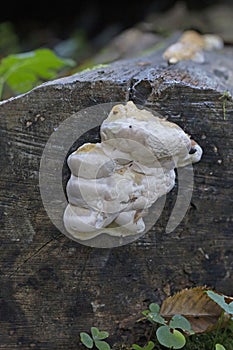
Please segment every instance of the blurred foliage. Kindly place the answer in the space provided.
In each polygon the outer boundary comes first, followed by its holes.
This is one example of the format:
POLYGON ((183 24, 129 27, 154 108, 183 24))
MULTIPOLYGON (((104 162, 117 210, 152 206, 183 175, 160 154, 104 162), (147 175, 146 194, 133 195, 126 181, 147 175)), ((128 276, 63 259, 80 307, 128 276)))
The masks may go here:
POLYGON ((2 22, 4 23, 0 23, 0 58, 10 54, 13 53, 18 53, 20 50, 19 40, 18 37, 15 32, 13 26, 10 22, 2 22))
POLYGON ((74 74, 84 70, 88 70, 100 67, 118 59, 135 56, 152 47, 160 42, 161 38, 151 33, 145 33, 138 29, 133 28, 122 32, 121 35, 116 35, 115 31, 108 30, 103 33, 97 33, 94 39, 88 38, 87 32, 82 28, 77 27, 73 29, 69 36, 64 38, 60 38, 54 35, 53 29, 37 27, 27 31, 27 25, 23 30, 23 35, 15 26, 9 22, 0 23, 0 99, 5 99, 28 91, 34 87, 48 80, 74 74), (48 52, 43 58, 41 52, 46 52, 38 50, 50 50, 50 58, 48 52))
POLYGON ((27 39, 26 37, 22 45, 22 41, 16 33, 15 27, 9 22, 2 22, 0 25, 0 100, 9 98, 28 91, 40 84, 49 80, 73 74, 84 69, 91 69, 96 65, 92 57, 94 50, 82 29, 75 29, 68 39, 59 40, 55 43, 50 41, 51 33, 46 32, 42 32, 42 37, 38 40, 39 34, 33 36, 31 32, 27 39), (29 49, 35 47, 39 49, 29 49))
POLYGON ((76 63, 70 59, 63 59, 59 57, 50 49, 39 49, 37 50, 19 54, 11 54, 2 59, 0 63, 0 98, 5 97, 10 90, 12 95, 15 95, 26 92, 42 82, 52 79, 57 77, 59 72, 64 68, 73 67, 76 63), (4 89, 8 89, 8 92, 5 93, 4 89))
POLYGON ((81 29, 75 29, 67 39, 59 41, 54 47, 54 50, 59 56, 68 58, 72 58, 76 60, 76 61, 80 61, 83 57, 85 57, 90 54, 91 54, 91 48, 85 32, 81 29))

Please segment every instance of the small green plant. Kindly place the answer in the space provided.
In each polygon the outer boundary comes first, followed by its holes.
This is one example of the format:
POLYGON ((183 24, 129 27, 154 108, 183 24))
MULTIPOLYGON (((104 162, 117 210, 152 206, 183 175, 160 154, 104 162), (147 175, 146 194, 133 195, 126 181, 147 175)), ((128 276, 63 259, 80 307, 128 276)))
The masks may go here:
MULTIPOLYGON (((137 321, 148 320, 152 325, 152 331, 147 343, 144 345, 133 344, 130 348, 124 344, 114 349, 137 350, 170 349, 203 350, 233 350, 233 298, 213 291, 204 287, 195 287, 197 288, 184 289, 174 295, 167 298, 162 302, 161 306, 155 303, 151 303, 147 310, 141 311, 144 317, 137 321), (183 316, 188 314, 188 319, 183 316)), ((86 348, 90 349, 94 348, 100 350, 111 350, 109 344, 104 340, 109 336, 107 332, 100 331, 95 327, 91 327, 91 335, 84 332, 80 333, 80 338, 82 343, 86 348)))
POLYGON ((97 327, 91 327, 91 337, 89 334, 85 332, 81 332, 80 335, 80 339, 82 343, 86 348, 91 349, 95 346, 98 350, 111 350, 111 348, 110 346, 104 339, 108 338, 109 335, 108 332, 104 331, 100 331, 97 327))
POLYGON ((215 291, 210 290, 206 291, 206 292, 209 297, 210 298, 219 305, 222 309, 224 311, 229 315, 233 316, 233 298, 230 298, 222 294, 214 292, 215 291))
POLYGON ((3 58, 0 63, 0 100, 3 95, 3 90, 5 86, 10 89, 13 94, 23 93, 28 91, 37 85, 47 80, 55 78, 60 70, 65 67, 72 67, 76 64, 73 60, 67 59, 63 59, 57 56, 52 50, 48 49, 37 49, 37 50, 19 54, 12 54, 8 56, 3 58))
MULTIPOLYGON (((222 316, 219 321, 220 321, 220 326, 223 319, 224 321, 224 312, 229 316, 231 317, 231 320, 233 320, 233 298, 225 296, 225 295, 218 293, 215 292, 211 290, 206 291, 206 292, 210 299, 211 299, 220 306, 223 311, 222 316)), ((221 344, 217 343, 216 345, 215 343, 215 350, 226 350, 224 346, 221 344)), ((219 331, 219 329, 217 329, 217 334, 219 331)))
POLYGON ((185 333, 190 335, 194 333, 191 328, 190 322, 183 316, 177 314, 172 317, 169 322, 164 319, 159 313, 160 309, 159 305, 152 302, 149 306, 149 310, 144 310, 142 313, 151 323, 156 324, 160 324, 156 331, 156 336, 159 343, 164 346, 171 349, 181 349, 186 343, 186 339, 183 333, 185 333))
POLYGON ((222 110, 223 108, 223 119, 226 120, 226 105, 228 100, 230 100, 231 96, 230 92, 228 91, 224 91, 223 95, 219 98, 219 99, 223 101, 222 110))
POLYGON ((155 345, 154 342, 150 341, 149 340, 148 344, 147 344, 143 347, 140 346, 136 344, 133 344, 132 347, 133 350, 150 350, 154 349, 155 345))
POLYGON ((215 350, 226 350, 226 348, 222 345, 217 343, 215 346, 215 350))

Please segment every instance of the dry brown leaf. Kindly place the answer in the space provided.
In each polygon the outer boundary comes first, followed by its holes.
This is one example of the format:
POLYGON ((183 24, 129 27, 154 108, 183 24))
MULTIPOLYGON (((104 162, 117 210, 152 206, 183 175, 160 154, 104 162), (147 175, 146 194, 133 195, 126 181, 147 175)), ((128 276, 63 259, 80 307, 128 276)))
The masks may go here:
MULTIPOLYGON (((222 314, 222 309, 219 305, 209 298, 205 291, 210 290, 209 288, 201 287, 194 287, 196 288, 184 289, 173 296, 166 298, 163 302, 161 306, 160 313, 161 316, 168 320, 174 315, 177 314, 181 315, 187 318, 191 324, 192 330, 196 333, 201 333, 215 329, 217 327, 219 319, 222 314)), ((230 318, 226 315, 226 321, 230 318)))

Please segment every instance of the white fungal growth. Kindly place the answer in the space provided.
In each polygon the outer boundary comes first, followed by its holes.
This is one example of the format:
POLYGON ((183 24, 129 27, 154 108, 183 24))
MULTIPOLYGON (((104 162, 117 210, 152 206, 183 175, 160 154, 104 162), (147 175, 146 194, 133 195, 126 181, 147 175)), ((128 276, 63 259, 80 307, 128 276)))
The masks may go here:
POLYGON ((167 60, 170 64, 174 64, 180 61, 184 60, 188 60, 190 59, 196 62, 201 63, 205 62, 204 51, 207 50, 209 51, 214 50, 219 50, 224 47, 224 43, 221 37, 217 35, 211 34, 200 34, 193 30, 188 30, 183 32, 183 33, 177 42, 171 45, 167 48, 163 54, 163 58, 167 60))
POLYGON ((68 165, 71 171, 71 176, 67 185, 68 204, 64 213, 64 225, 69 234, 77 239, 84 240, 90 239, 104 233, 114 236, 128 236, 143 233, 145 229, 144 218, 147 214, 149 209, 159 198, 167 193, 175 186, 175 168, 199 161, 202 155, 202 148, 194 141, 177 125, 159 117, 146 110, 139 109, 130 100, 126 105, 120 104, 113 107, 107 118, 103 122, 100 129, 101 143, 86 143, 80 147, 68 157, 68 165))

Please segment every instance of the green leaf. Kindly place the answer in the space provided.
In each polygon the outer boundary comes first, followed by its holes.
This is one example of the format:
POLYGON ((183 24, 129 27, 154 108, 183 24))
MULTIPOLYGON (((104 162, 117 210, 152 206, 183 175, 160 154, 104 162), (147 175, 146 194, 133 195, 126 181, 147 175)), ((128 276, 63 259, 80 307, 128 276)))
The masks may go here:
POLYGON ((98 331, 100 330, 96 327, 91 327, 91 332, 93 339, 102 340, 102 339, 106 339, 109 335, 109 333, 105 331, 98 331))
POLYGON ((223 345, 219 344, 215 344, 215 350, 226 350, 226 349, 223 345))
POLYGON ((155 344, 153 343, 155 342, 149 341, 148 344, 143 347, 140 346, 136 344, 133 344, 132 347, 133 350, 150 350, 154 349, 155 344))
POLYGON ((160 306, 159 305, 155 303, 151 303, 149 306, 149 310, 153 313, 159 313, 160 309, 160 306))
POLYGON ((96 339, 100 340, 105 339, 109 336, 109 333, 104 331, 100 331, 97 327, 91 327, 91 333, 93 338, 96 339))
POLYGON ((147 316, 148 320, 154 323, 165 324, 166 324, 166 322, 164 318, 157 313, 152 313, 150 312, 147 316))
POLYGON ((37 49, 39 50, 32 51, 25 53, 10 55, 2 59, 0 65, 0 79, 2 84, 5 83, 16 93, 23 93, 35 86, 43 81, 55 78, 57 75, 58 71, 66 66, 70 67, 75 65, 74 61, 67 59, 63 59, 56 56, 54 52, 49 49, 37 49))
POLYGON ((90 336, 90 335, 85 332, 81 332, 80 335, 80 339, 84 346, 85 345, 88 349, 92 349, 94 344, 93 340, 90 336))
POLYGON ((216 293, 212 291, 206 291, 207 295, 214 301, 227 313, 231 315, 233 315, 233 301, 232 301, 229 303, 228 304, 225 300, 225 298, 229 298, 225 296, 226 295, 216 293))
POLYGON ((181 315, 174 315, 170 321, 168 326, 174 329, 178 328, 189 333, 193 333, 190 322, 183 316, 181 315))
POLYGON ((96 346, 98 350, 111 350, 110 346, 107 342, 99 340, 96 340, 95 342, 95 346, 96 346))
POLYGON ((155 303, 151 303, 149 306, 149 310, 146 310, 142 311, 142 314, 147 317, 149 313, 150 314, 152 313, 154 314, 158 314, 160 310, 160 306, 159 305, 155 303))
POLYGON ((95 338, 93 339, 98 338, 99 330, 97 327, 91 327, 91 331, 92 337, 95 338))
POLYGON ((142 310, 142 315, 146 317, 147 317, 147 315, 151 312, 148 310, 144 310, 143 312, 142 310))
POLYGON ((161 326, 157 329, 156 334, 158 340, 160 344, 169 348, 178 349, 180 349, 185 345, 186 341, 185 337, 184 336, 180 331, 172 329, 165 325, 163 326, 161 326))
POLYGON ((99 331, 98 335, 98 339, 100 340, 105 339, 109 336, 109 333, 105 331, 99 331))
POLYGON ((133 344, 132 347, 133 350, 144 350, 142 347, 136 344, 133 344))
POLYGON ((149 310, 144 310, 142 313, 150 322, 155 323, 165 324, 166 323, 165 319, 161 316, 159 314, 160 309, 159 305, 155 303, 151 303, 149 306, 149 310))
POLYGON ((154 349, 155 344, 153 343, 155 342, 149 341, 148 343, 144 348, 144 350, 150 350, 154 349))

